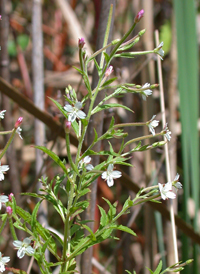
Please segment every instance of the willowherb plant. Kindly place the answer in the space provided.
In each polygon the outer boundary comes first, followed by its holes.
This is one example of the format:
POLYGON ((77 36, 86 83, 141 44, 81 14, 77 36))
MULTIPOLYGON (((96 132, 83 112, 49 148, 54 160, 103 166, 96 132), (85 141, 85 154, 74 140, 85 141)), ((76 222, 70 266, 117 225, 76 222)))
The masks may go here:
MULTIPOLYGON (((115 40, 108 44, 105 37, 103 48, 87 57, 84 47, 85 43, 84 38, 80 38, 78 42, 80 63, 80 68, 74 68, 81 74, 88 92, 79 100, 76 92, 70 85, 65 91, 66 106, 64 106, 51 99, 66 119, 64 124, 66 135, 66 141, 67 155, 70 167, 66 168, 66 162, 61 160, 57 155, 45 147, 35 147, 44 152, 61 168, 62 172, 49 182, 48 178, 40 178, 43 185, 40 194, 32 193, 23 194, 40 199, 31 214, 17 205, 13 194, 0 196, 0 208, 6 205, 6 213, 1 215, 2 223, 0 233, 8 220, 14 241, 13 246, 17 251, 17 255, 19 259, 25 256, 33 256, 43 274, 53 273, 54 268, 59 266, 59 273, 76 273, 76 257, 90 247, 112 237, 113 230, 121 230, 136 236, 135 232, 131 229, 118 223, 118 219, 129 211, 130 207, 149 201, 158 202, 158 198, 167 199, 174 199, 176 195, 172 188, 178 189, 182 187, 178 174, 172 182, 168 182, 164 185, 160 184, 142 189, 137 193, 134 199, 127 198, 120 212, 116 211, 117 203, 111 204, 109 200, 105 199, 109 207, 108 213, 100 206, 98 207, 101 215, 99 228, 94 233, 87 224, 87 220, 82 220, 80 215, 89 205, 90 201, 86 200, 85 196, 90 190, 90 185, 100 176, 106 181, 109 187, 113 186, 114 180, 122 176, 121 171, 115 170, 115 165, 124 165, 131 166, 127 161, 135 151, 143 151, 165 145, 172 137, 167 125, 157 134, 154 129, 158 126, 159 121, 155 120, 155 114, 149 121, 141 123, 116 124, 112 116, 110 127, 99 137, 94 129, 94 140, 85 150, 84 141, 89 123, 93 115, 101 111, 115 107, 133 111, 124 105, 110 103, 108 99, 127 93, 139 93, 144 100, 151 95, 157 84, 152 85, 148 83, 140 86, 130 83, 126 83, 114 85, 115 78, 109 78, 113 72, 113 68, 110 64, 113 59, 119 57, 130 58, 139 55, 153 53, 157 54, 162 58, 165 53, 162 49, 163 43, 151 51, 137 52, 129 51, 145 32, 145 30, 140 31, 135 37, 129 40, 127 39, 144 14, 143 10, 138 13, 130 30, 120 39, 115 40), (37 213, 43 199, 52 204, 63 223, 64 230, 62 234, 44 227, 37 221, 37 213), (131 126, 147 126, 152 135, 142 136, 125 142, 126 133, 124 129, 131 126), (111 138, 121 138, 121 146, 119 151, 115 152, 110 142, 109 151, 96 152, 92 149, 97 143, 111 138), (92 90, 88 75, 88 67, 92 61, 95 65, 99 76, 99 80, 96 87, 92 90), (77 155, 74 161, 72 158, 70 148, 70 134, 72 130, 78 139, 77 155), (106 88, 112 89, 112 93, 105 96, 103 100, 95 106, 95 101, 99 93, 106 88), (150 145, 142 145, 142 140, 156 137, 164 135, 164 140, 155 142, 150 145), (28 236, 24 239, 17 239, 15 229, 24 230, 28 236), (92 166, 92 155, 103 156, 102 161, 96 166, 92 166), (51 254, 54 262, 48 262, 45 257, 46 248, 51 254), (61 191, 65 194, 66 207, 59 197, 61 191), (82 110, 86 102, 90 102, 87 112, 82 110), (102 55, 99 65, 95 59, 98 54, 102 55), (106 53, 107 47, 112 47, 111 54, 106 53), (129 149, 129 144, 137 143, 134 148, 129 149), (58 256, 58 245, 63 254, 58 256), (85 230, 89 231, 89 235, 85 236, 85 230)), ((19 127, 23 118, 19 118, 13 130, 8 132, 11 136, 0 156, 0 161, 17 131, 21 138, 21 131, 19 127)), ((19 273, 17 269, 6 266, 10 259, 0 253, 0 271, 10 270, 14 273, 19 273)), ((178 263, 162 272, 160 263, 155 272, 149 271, 153 273, 163 273, 182 269, 185 264, 178 263)), ((9 165, 0 165, 0 180, 4 181, 4 173, 9 170, 9 165)), ((0 114, 0 118, 4 119, 5 109, 0 114)), ((110 32, 108 27, 106 33, 110 32)), ((20 273, 27 273, 25 270, 20 273)))

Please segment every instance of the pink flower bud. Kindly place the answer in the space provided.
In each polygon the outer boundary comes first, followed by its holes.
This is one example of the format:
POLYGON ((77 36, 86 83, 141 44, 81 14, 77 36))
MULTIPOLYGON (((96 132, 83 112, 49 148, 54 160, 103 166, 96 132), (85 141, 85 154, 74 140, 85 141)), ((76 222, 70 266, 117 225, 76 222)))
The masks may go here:
POLYGON ((13 210, 12 209, 9 205, 7 208, 6 206, 6 211, 8 215, 12 215, 13 210))
POLYGON ((138 23, 144 15, 144 10, 143 9, 139 11, 136 16, 134 20, 136 24, 137 23, 138 23))
POLYGON ((12 197, 15 195, 12 193, 11 192, 8 196, 10 203, 12 201, 12 197))
POLYGON ((85 44, 85 39, 83 38, 79 38, 78 41, 78 46, 81 50, 84 46, 85 44))
POLYGON ((109 66, 106 71, 105 74, 106 78, 107 77, 113 72, 113 66, 109 66))
POLYGON ((23 119, 23 117, 19 117, 16 123, 15 122, 15 126, 16 130, 21 124, 23 119))
POLYGON ((70 121, 66 121, 65 125, 66 127, 66 129, 70 129, 71 127, 71 122, 70 121))
POLYGON ((0 20, 2 20, 2 16, 0 14, 0 20))

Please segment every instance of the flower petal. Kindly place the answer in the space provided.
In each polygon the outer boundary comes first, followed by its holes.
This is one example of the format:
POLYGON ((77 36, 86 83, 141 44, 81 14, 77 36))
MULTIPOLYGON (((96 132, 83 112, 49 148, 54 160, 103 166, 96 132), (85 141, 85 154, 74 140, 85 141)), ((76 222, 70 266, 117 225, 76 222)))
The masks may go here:
POLYGON ((167 198, 174 199, 176 198, 176 194, 172 191, 168 191, 166 194, 167 198))
POLYGON ((114 182, 113 178, 109 176, 107 180, 107 185, 110 187, 114 185, 114 182))
POLYGON ((74 112, 72 113, 70 113, 68 117, 68 121, 70 122, 74 122, 76 118, 76 113, 74 112))
POLYGON ((81 119, 83 119, 87 116, 86 115, 83 111, 79 110, 77 112, 77 117, 81 119))
POLYGON ((24 257, 25 253, 25 247, 21 247, 17 252, 17 257, 21 259, 22 258, 24 257))
POLYGON ((111 176, 114 178, 120 178, 122 175, 123 174, 119 171, 112 171, 111 176))
POLYGON ((18 240, 15 240, 13 243, 14 246, 18 248, 20 248, 22 246, 22 242, 18 240))
POLYGON ((75 108, 79 110, 82 108, 82 102, 76 102, 75 104, 75 108))
POLYGON ((103 180, 104 178, 104 181, 107 177, 107 171, 103 172, 101 176, 103 180))
POLYGON ((74 108, 70 105, 68 104, 64 106, 64 110, 68 112, 73 112, 74 110, 74 108))

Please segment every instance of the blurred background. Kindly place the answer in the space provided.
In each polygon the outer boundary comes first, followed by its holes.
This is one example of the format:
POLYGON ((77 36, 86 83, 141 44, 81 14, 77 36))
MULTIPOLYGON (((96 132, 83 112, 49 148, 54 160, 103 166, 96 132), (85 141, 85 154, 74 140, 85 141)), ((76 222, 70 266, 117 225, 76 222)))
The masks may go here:
MULTIPOLYGON (((61 104, 65 104, 63 94, 69 84, 77 91, 79 98, 88 93, 80 75, 72 66, 78 66, 78 38, 84 37, 86 42, 85 47, 87 56, 96 50, 97 40, 100 17, 104 10, 100 8, 106 0, 46 0, 42 1, 16 0, 1 0, 0 43, 0 110, 7 109, 5 119, 0 122, 1 130, 11 130, 19 116, 23 116, 22 133, 23 141, 17 135, 7 154, 2 160, 2 164, 7 164, 11 167, 3 183, 0 184, 0 192, 5 194, 14 193, 18 204, 31 212, 35 204, 34 199, 19 196, 21 192, 38 191, 40 186, 38 180, 44 172, 50 180, 61 171, 52 161, 33 148, 32 144, 43 145, 53 149, 61 159, 67 159, 64 140, 59 131, 52 127, 53 121, 64 123, 63 117, 50 100, 49 97, 56 99, 61 104), (38 114, 36 110, 26 108, 26 101, 12 97, 16 90, 43 112, 38 114), (52 122, 46 123, 42 119, 46 113, 50 113, 52 122)), ((162 64, 163 82, 167 120, 172 136, 169 146, 171 176, 172 180, 178 171, 184 189, 179 191, 173 206, 177 215, 183 220, 192 228, 188 233, 181 229, 177 229, 179 260, 194 258, 194 263, 182 272, 196 274, 200 273, 199 238, 194 236, 199 234, 200 228, 199 193, 199 74, 200 16, 200 2, 192 0, 119 0, 114 2, 114 25, 112 31, 112 39, 120 38, 131 26, 138 11, 144 9, 144 16, 131 35, 133 38, 141 29, 147 30, 132 51, 151 50, 155 48, 155 30, 159 30, 159 40, 164 42, 165 55, 162 64)), ((161 214, 148 206, 133 208, 129 215, 122 216, 121 223, 129 226, 136 232, 137 238, 117 231, 116 235, 121 241, 108 240, 94 247, 92 257, 93 273, 125 273, 125 269, 139 273, 150 273, 144 266, 155 269, 161 258, 164 266, 173 264, 173 248, 170 224, 161 214)), ((166 174, 164 148, 150 151, 134 153, 129 161, 134 167, 123 169, 134 183, 141 187, 159 183, 166 183, 166 174)), ((112 109, 104 113, 103 130, 106 130, 113 114, 117 123, 148 121, 155 114, 157 120, 161 121, 160 98, 159 90, 155 89, 152 96, 145 101, 138 94, 128 94, 116 99, 133 110, 131 114, 125 111, 112 109)), ((153 54, 130 59, 117 58, 113 61, 114 73, 120 83, 128 82, 142 85, 146 83, 158 83, 157 57, 153 54)), ((135 197, 133 188, 123 185, 123 178, 118 179, 113 188, 108 188, 107 184, 99 177, 97 189, 97 204, 107 208, 102 196, 113 202, 118 201, 119 210, 128 196, 135 197)), ((20 261, 16 259, 16 253, 13 249, 8 225, 0 235, 0 251, 11 258, 10 264, 25 270, 30 258, 24 258, 20 261)), ((62 223, 51 206, 43 205, 44 217, 41 222, 53 226, 62 233, 62 223)), ((129 140, 148 133, 146 128, 134 127, 127 130, 129 140)), ((112 144, 117 151, 120 145, 120 140, 115 139, 112 144)), ((71 153, 76 156, 76 141, 72 142, 71 153)), ((7 139, 0 136, 0 149, 3 148, 7 139)), ((95 214, 95 223, 98 227, 99 213, 97 208, 95 214)), ((17 235, 21 239, 27 237, 21 232, 17 235)), ((38 273, 37 267, 33 266, 32 273, 38 273)), ((103 142, 102 149, 106 149, 109 145, 103 142)), ((92 81, 92 66, 89 72, 92 81)), ((156 131, 162 130, 162 123, 156 131)), ((80 265, 84 263, 79 257, 80 265)))

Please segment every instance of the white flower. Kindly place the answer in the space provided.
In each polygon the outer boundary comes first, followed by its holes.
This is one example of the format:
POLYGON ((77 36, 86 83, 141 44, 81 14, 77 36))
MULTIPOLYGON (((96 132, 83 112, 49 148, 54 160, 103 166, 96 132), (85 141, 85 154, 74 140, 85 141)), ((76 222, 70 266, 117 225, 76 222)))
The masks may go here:
POLYGON ((176 198, 176 194, 173 192, 172 191, 172 184, 171 182, 167 182, 167 183, 163 185, 159 183, 158 184, 161 195, 161 197, 164 201, 165 200, 169 198, 172 199, 176 198))
POLYGON ((21 127, 18 127, 16 131, 21 139, 23 139, 21 135, 22 130, 21 127))
POLYGON ((5 271, 5 267, 6 263, 10 261, 10 257, 2 257, 2 253, 0 251, 0 272, 1 272, 5 271))
POLYGON ((91 157, 89 156, 87 156, 79 162, 79 168, 82 168, 84 165, 86 168, 86 170, 91 171, 94 167, 91 163, 90 165, 91 157))
POLYGON ((150 83, 145 83, 142 87, 142 89, 145 89, 141 91, 142 96, 143 100, 147 101, 146 100, 146 97, 149 97, 147 96, 152 95, 152 90, 147 88, 151 87, 150 86, 150 83))
POLYGON ((158 126, 159 122, 159 121, 153 119, 157 116, 155 115, 153 115, 153 116, 150 121, 149 121, 147 125, 148 125, 149 129, 149 131, 153 134, 151 135, 155 135, 155 129, 154 128, 158 126))
POLYGON ((182 189, 182 184, 179 182, 178 182, 180 175, 177 173, 175 177, 173 183, 172 181, 172 185, 176 188, 176 192, 179 190, 177 189, 182 189))
POLYGON ((4 172, 8 171, 9 170, 9 166, 7 165, 1 165, 1 161, 0 163, 0 181, 4 180, 4 172))
POLYGON ((25 254, 30 255, 30 256, 34 254, 34 249, 30 246, 31 240, 28 238, 26 238, 22 241, 17 240, 13 242, 13 245, 18 249, 17 254, 18 258, 23 258, 25 254))
POLYGON ((112 165, 114 164, 109 164, 107 170, 108 171, 103 172, 101 176, 103 178, 101 179, 107 180, 107 183, 109 187, 113 186, 114 182, 114 180, 112 179, 120 178, 122 175, 120 171, 113 171, 114 166, 112 165))
POLYGON ((2 110, 1 112, 0 110, 0 119, 4 119, 4 117, 6 110, 2 110))
POLYGON ((1 211, 2 204, 8 202, 9 200, 8 196, 4 195, 0 195, 0 209, 1 211))
POLYGON ((160 57, 162 61, 164 59, 162 58, 164 55, 164 50, 162 48, 164 44, 164 42, 162 42, 158 45, 159 46, 155 48, 154 50, 155 54, 156 52, 160 57))
POLYGON ((166 122, 166 125, 165 125, 163 130, 164 134, 164 135, 167 139, 169 142, 171 139, 171 131, 169 131, 167 124, 166 122))
POLYGON ((68 119, 69 122, 74 122, 76 118, 83 119, 87 116, 86 115, 82 110, 81 112, 82 104, 81 102, 76 102, 74 107, 68 104, 64 106, 65 112, 66 110, 69 114, 68 119))

